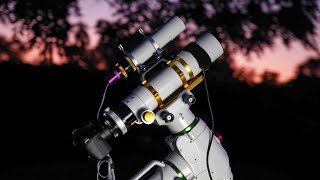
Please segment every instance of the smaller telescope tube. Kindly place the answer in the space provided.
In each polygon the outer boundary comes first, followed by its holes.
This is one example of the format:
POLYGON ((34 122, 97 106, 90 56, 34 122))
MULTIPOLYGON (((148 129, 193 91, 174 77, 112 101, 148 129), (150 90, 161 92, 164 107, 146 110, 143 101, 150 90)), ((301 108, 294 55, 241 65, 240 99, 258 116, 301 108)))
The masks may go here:
MULTIPOLYGON (((175 16, 169 20, 162 26, 152 35, 150 36, 159 47, 160 48, 161 48, 176 37, 183 31, 185 30, 185 25, 181 19, 177 16, 175 16)), ((133 57, 137 64, 142 64, 146 61, 154 54, 156 50, 154 46, 151 41, 146 38, 145 40, 134 49, 131 52, 132 57, 133 57)))
POLYGON ((128 70, 137 70, 133 67, 142 64, 155 54, 160 49, 176 37, 183 31, 185 30, 185 26, 183 22, 179 17, 175 16, 169 20, 162 26, 152 35, 144 39, 142 43, 141 43, 134 49, 130 52, 125 52, 126 58, 119 62, 119 69, 114 73, 108 77, 108 83, 112 85, 124 76, 126 78, 124 74, 126 74, 128 70), (122 64, 124 63, 130 63, 128 64, 122 64))

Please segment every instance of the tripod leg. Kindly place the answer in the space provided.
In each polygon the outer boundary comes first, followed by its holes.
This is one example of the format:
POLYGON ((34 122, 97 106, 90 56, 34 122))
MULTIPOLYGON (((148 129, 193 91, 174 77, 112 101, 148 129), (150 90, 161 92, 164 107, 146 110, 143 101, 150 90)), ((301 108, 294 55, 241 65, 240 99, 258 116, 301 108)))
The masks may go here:
POLYGON ((178 178, 177 174, 170 166, 166 165, 166 166, 160 168, 160 166, 157 170, 152 176, 152 177, 149 178, 149 180, 174 180, 177 176, 178 178))
POLYGON ((154 160, 152 161, 146 165, 146 166, 133 176, 130 180, 138 180, 140 179, 145 175, 155 166, 164 167, 165 165, 164 163, 159 161, 154 160))
POLYGON ((177 180, 175 179, 183 180, 192 179, 193 175, 193 174, 190 167, 181 155, 181 154, 174 152, 172 152, 164 161, 165 165, 164 167, 158 168, 156 172, 149 180, 177 180))

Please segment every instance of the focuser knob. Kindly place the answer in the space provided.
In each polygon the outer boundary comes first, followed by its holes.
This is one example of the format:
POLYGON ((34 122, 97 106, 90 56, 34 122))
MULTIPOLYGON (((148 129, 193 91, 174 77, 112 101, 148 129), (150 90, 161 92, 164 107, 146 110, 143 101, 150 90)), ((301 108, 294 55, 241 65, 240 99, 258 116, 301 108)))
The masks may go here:
POLYGON ((195 104, 196 100, 195 96, 193 95, 185 95, 183 99, 183 100, 186 104, 191 105, 195 104))
POLYGON ((166 111, 164 111, 161 115, 161 116, 164 121, 168 123, 168 122, 172 122, 174 119, 174 115, 173 114, 166 111))

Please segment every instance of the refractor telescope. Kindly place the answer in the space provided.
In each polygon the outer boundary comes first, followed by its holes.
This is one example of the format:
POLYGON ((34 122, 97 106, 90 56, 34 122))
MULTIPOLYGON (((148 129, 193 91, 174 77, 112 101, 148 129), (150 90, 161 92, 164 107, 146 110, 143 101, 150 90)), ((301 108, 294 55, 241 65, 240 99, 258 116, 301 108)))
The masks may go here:
MULTIPOLYGON (((131 51, 125 51, 121 45, 119 47, 124 53, 124 57, 115 65, 115 69, 108 79, 107 86, 115 84, 119 79, 125 79, 132 74, 136 73, 140 75, 141 84, 122 100, 117 109, 106 108, 104 111, 104 119, 99 122, 95 127, 89 124, 82 128, 77 129, 73 132, 75 143, 81 145, 93 156, 99 160, 109 157, 111 149, 107 141, 112 138, 116 138, 127 133, 129 127, 135 124, 150 124, 167 127, 172 134, 165 141, 169 145, 171 152, 165 160, 161 161, 153 160, 134 176, 131 179, 140 179, 155 166, 159 166, 157 170, 149 179, 156 180, 191 179, 210 180, 208 179, 225 180, 230 180, 233 178, 229 164, 229 160, 227 155, 221 144, 220 140, 201 118, 194 115, 190 109, 191 105, 195 104, 196 98, 190 91, 204 80, 204 73, 203 69, 209 66, 219 57, 223 54, 223 49, 217 39, 209 33, 202 34, 196 41, 189 44, 179 53, 172 58, 166 59, 162 57, 162 47, 179 35, 185 28, 184 22, 178 17, 174 17, 169 20, 153 34, 149 36, 145 36, 143 30, 139 29, 139 32, 144 35, 144 41, 131 51), (157 74, 148 79, 146 75, 161 63, 166 64, 157 74), (146 62, 153 56, 156 60, 153 64, 147 66, 146 62)), ((109 180, 115 177, 110 176, 109 180)))

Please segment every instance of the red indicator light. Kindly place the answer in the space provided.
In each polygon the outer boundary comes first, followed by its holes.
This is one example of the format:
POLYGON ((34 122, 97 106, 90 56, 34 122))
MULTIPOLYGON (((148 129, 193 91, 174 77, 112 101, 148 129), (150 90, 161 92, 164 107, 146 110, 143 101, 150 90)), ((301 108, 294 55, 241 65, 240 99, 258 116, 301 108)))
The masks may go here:
POLYGON ((214 134, 221 143, 223 140, 222 134, 221 136, 220 134, 216 132, 215 134, 214 132, 214 134))

